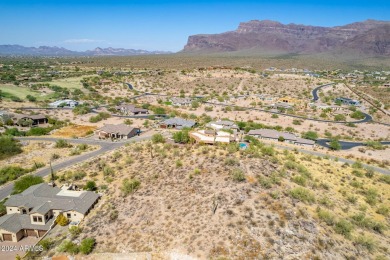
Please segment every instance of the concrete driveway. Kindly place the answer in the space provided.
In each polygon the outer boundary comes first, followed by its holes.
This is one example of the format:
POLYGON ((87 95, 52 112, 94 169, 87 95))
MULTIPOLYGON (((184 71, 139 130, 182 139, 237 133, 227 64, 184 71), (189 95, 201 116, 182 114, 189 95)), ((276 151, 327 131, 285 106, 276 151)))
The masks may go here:
POLYGON ((23 249, 27 246, 32 246, 36 244, 39 240, 39 238, 31 237, 25 237, 18 242, 8 242, 10 241, 4 242, 0 242, 0 259, 3 260, 14 260, 17 255, 21 256, 21 257, 25 255, 26 251, 23 249))

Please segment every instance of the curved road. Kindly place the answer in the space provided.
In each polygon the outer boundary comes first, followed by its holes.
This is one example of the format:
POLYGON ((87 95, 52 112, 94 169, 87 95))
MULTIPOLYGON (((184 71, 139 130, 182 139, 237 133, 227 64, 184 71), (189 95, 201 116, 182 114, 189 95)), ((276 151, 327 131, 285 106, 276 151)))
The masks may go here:
MULTIPOLYGON (((75 143, 79 144, 82 143, 93 145, 99 145, 101 148, 97 150, 80 155, 75 157, 71 157, 68 159, 59 163, 51 165, 54 171, 58 171, 82 162, 91 158, 116 149, 128 143, 133 142, 137 142, 151 139, 151 135, 144 136, 138 136, 134 137, 127 141, 116 142, 102 141, 98 140, 78 139, 64 139, 70 143, 75 143)), ((0 202, 9 195, 10 195, 13 189, 13 182, 0 186, 0 202)), ((63 138, 37 137, 19 137, 15 138, 22 141, 26 140, 33 141, 31 140, 44 141, 56 141, 63 138)), ((46 167, 36 171, 33 175, 44 177, 50 174, 50 167, 46 167)))
MULTIPOLYGON (((359 146, 366 146, 365 143, 366 142, 357 142, 341 141, 337 141, 340 143, 341 147, 342 150, 346 150, 359 146)), ((331 140, 327 139, 319 139, 315 142, 319 145, 328 148, 330 148, 328 142, 331 140)), ((382 141, 384 142, 379 142, 383 145, 390 145, 390 141, 382 141)))

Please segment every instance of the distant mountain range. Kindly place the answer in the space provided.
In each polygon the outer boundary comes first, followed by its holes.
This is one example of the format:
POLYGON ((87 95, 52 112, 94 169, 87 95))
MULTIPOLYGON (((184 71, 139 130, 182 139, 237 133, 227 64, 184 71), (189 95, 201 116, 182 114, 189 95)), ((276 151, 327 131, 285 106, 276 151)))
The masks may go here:
POLYGON ((188 41, 182 52, 208 53, 217 52, 235 52, 240 51, 261 52, 295 53, 302 54, 327 53, 341 54, 345 53, 357 55, 372 56, 381 56, 390 57, 390 21, 385 21, 367 20, 363 22, 358 22, 342 26, 330 27, 311 26, 292 24, 283 24, 275 21, 265 20, 261 21, 256 20, 240 23, 238 30, 215 34, 202 34, 189 36, 188 41))
POLYGON ((60 47, 51 47, 47 46, 33 47, 26 47, 19 45, 0 45, 0 56, 125 56, 144 55, 167 54, 172 52, 158 51, 151 51, 130 49, 118 48, 100 48, 98 47, 93 50, 84 51, 84 52, 73 51, 60 47))

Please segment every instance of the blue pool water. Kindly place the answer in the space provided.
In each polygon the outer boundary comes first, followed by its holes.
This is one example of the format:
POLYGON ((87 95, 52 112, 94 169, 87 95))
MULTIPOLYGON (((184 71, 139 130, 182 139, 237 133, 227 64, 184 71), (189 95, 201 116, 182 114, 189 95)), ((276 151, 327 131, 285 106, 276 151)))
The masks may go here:
POLYGON ((239 148, 242 149, 247 149, 248 147, 249 146, 245 143, 239 143, 239 148))

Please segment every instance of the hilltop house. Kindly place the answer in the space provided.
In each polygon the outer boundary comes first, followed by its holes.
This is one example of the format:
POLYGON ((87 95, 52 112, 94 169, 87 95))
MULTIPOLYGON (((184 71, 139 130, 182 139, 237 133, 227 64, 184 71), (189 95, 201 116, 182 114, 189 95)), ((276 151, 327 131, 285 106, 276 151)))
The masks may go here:
POLYGON ((128 139, 135 136, 140 134, 140 129, 138 128, 134 128, 128 125, 124 124, 112 125, 114 124, 108 124, 95 131, 95 134, 101 139, 111 138, 116 139, 128 139))
POLYGON ((48 123, 48 120, 46 116, 40 114, 36 115, 28 115, 18 114, 14 114, 12 117, 12 119, 16 125, 21 126, 35 126, 48 123))
POLYGON ((216 130, 225 129, 232 129, 237 130, 239 129, 237 125, 234 122, 226 120, 220 120, 218 121, 213 121, 209 122, 206 126, 212 128, 216 130))
POLYGON ((218 142, 223 143, 237 142, 239 139, 236 133, 231 134, 231 133, 223 131, 205 130, 197 130, 199 131, 190 132, 189 135, 198 142, 204 143, 207 144, 213 144, 218 142))
POLYGON ((55 225, 55 220, 61 213, 71 221, 80 222, 89 212, 99 199, 99 195, 94 192, 88 191, 80 191, 72 190, 72 185, 59 188, 45 183, 41 183, 30 187, 20 194, 12 195, 5 203, 7 214, 0 218, 0 241, 8 241, 17 242, 25 236, 41 237, 55 225))
POLYGON ((80 104, 78 103, 80 102, 73 100, 69 99, 66 99, 62 100, 58 100, 49 104, 49 107, 53 108, 66 107, 73 108, 80 104))
POLYGON ((149 114, 149 112, 147 109, 139 108, 133 105, 129 104, 125 104, 117 106, 114 108, 119 111, 123 114, 126 115, 132 115, 145 114, 149 114))
POLYGON ((255 137, 266 140, 281 141, 288 143, 300 145, 314 146, 315 142, 311 140, 298 137, 293 134, 285 132, 280 132, 276 130, 272 129, 257 129, 255 130, 250 130, 247 134, 247 135, 255 137))
POLYGON ((196 122, 192 120, 188 120, 180 118, 169 118, 159 123, 161 129, 162 128, 173 128, 178 129, 187 128, 191 128, 195 126, 196 124, 196 122))

